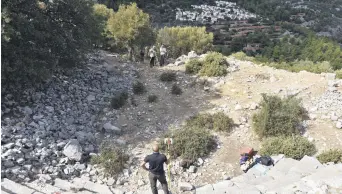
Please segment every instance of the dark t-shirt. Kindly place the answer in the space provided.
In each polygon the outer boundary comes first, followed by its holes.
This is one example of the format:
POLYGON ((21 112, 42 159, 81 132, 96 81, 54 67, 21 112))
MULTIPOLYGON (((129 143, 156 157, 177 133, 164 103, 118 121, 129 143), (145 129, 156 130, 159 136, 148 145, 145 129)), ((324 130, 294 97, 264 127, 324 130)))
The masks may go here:
POLYGON ((149 163, 149 171, 154 174, 159 175, 161 175, 165 173, 163 166, 164 162, 168 161, 167 160, 166 156, 163 154, 157 153, 153 153, 153 154, 146 156, 144 160, 147 163, 149 163))

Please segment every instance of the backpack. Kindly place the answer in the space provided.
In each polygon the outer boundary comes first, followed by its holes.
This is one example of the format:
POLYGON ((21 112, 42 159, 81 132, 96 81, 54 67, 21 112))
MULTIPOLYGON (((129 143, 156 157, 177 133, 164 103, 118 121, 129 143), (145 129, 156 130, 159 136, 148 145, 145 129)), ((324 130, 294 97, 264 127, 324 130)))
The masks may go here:
POLYGON ((272 158, 269 156, 261 156, 259 159, 259 163, 261 163, 263 165, 268 166, 273 165, 274 167, 274 164, 272 158))

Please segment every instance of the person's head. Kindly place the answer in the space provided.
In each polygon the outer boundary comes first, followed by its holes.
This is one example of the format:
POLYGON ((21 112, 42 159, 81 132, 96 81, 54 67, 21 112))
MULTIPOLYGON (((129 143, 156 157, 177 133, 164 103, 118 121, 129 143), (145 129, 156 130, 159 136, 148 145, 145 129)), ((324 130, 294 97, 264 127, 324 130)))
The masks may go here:
POLYGON ((153 144, 152 148, 153 152, 159 152, 159 145, 155 143, 156 144, 153 144))

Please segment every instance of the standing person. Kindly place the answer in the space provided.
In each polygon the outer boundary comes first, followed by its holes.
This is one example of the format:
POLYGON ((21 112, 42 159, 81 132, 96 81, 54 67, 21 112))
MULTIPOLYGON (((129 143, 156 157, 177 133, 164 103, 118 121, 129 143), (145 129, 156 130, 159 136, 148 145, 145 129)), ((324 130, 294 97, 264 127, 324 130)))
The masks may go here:
POLYGON ((144 62, 144 57, 145 53, 143 48, 141 48, 140 53, 141 62, 144 62))
POLYGON ((163 66, 165 62, 166 54, 167 53, 166 49, 164 45, 161 45, 160 50, 160 66, 163 66))
POLYGON ((148 171, 149 171, 149 177, 152 193, 153 194, 158 194, 157 185, 157 180, 161 183, 164 194, 169 194, 167 182, 164 169, 164 163, 168 164, 168 162, 167 158, 164 154, 160 154, 159 151, 159 146, 156 144, 152 146, 153 154, 146 156, 143 163, 141 165, 142 168, 148 171), (146 163, 150 164, 148 170, 145 165, 146 165, 146 163))
POLYGON ((151 69, 155 64, 155 60, 156 54, 155 46, 153 46, 149 51, 150 61, 150 65, 151 69))

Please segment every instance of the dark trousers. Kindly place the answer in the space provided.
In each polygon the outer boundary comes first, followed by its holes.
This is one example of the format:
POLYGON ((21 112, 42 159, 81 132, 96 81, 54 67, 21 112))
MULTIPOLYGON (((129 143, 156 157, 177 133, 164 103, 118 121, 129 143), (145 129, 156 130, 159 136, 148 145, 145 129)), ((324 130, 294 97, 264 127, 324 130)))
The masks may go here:
POLYGON ((151 57, 150 62, 150 67, 153 67, 155 63, 155 57, 151 57))
POLYGON ((163 66, 165 62, 165 55, 161 55, 160 58, 160 66, 163 66))
POLYGON ((167 181, 166 178, 165 174, 161 175, 157 175, 150 172, 149 174, 149 178, 152 192, 152 194, 158 194, 157 184, 157 180, 161 183, 163 191, 164 191, 164 194, 169 194, 168 189, 167 181))

